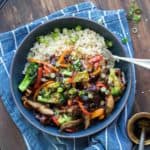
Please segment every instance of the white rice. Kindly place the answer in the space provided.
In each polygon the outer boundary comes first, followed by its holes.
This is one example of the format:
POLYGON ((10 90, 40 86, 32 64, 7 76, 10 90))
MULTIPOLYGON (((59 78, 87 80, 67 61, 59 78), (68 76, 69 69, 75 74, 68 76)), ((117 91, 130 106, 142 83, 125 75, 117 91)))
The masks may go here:
POLYGON ((36 42, 32 48, 30 50, 29 57, 36 58, 34 59, 46 60, 50 57, 49 56, 54 54, 56 55, 60 55, 64 50, 69 49, 72 47, 84 55, 93 56, 99 54, 101 54, 106 48, 104 37, 101 36, 95 32, 89 29, 85 29, 78 31, 76 31, 72 29, 70 34, 68 34, 64 32, 59 34, 58 38, 54 40, 51 36, 45 35, 47 36, 42 36, 47 39, 48 39, 48 43, 40 43, 36 42), (69 43, 70 39, 71 36, 77 36, 78 38, 75 43, 69 43))

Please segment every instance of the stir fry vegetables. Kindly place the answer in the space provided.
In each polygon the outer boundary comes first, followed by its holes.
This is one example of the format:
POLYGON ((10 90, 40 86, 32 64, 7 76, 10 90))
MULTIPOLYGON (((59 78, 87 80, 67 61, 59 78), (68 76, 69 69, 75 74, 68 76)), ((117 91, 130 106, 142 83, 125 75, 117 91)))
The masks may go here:
MULTIPOLYGON (((103 55, 99 54, 92 56, 82 56, 71 46, 70 49, 66 49, 59 55, 50 55, 47 61, 33 58, 31 56, 27 58, 28 64, 29 64, 25 71, 25 75, 18 87, 22 93, 22 97, 23 105, 28 109, 34 111, 35 116, 42 124, 47 125, 54 126, 58 127, 61 131, 70 132, 75 132, 79 130, 88 128, 92 124, 96 121, 100 121, 107 117, 111 113, 115 106, 115 102, 119 99, 125 87, 125 81, 124 76, 120 69, 108 66, 108 61, 110 60, 105 59, 103 55)), ((51 34, 56 41, 60 33, 60 29, 55 29, 51 34)), ((43 35, 38 38, 38 42, 44 42, 48 43, 47 39, 45 39, 43 35)), ((78 25, 75 30, 79 32, 82 28, 78 25)), ((62 32, 66 32, 68 31, 64 28, 62 32)), ((112 43, 109 43, 109 46, 112 46, 112 43)))

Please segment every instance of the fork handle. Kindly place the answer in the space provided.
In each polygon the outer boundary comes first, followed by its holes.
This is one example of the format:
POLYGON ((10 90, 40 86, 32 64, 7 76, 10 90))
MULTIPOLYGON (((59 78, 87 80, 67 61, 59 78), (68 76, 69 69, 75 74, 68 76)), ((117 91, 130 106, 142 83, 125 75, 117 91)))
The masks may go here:
POLYGON ((120 60, 135 64, 139 66, 143 67, 147 69, 150 69, 150 59, 142 59, 130 58, 122 57, 114 55, 113 56, 116 60, 120 60))

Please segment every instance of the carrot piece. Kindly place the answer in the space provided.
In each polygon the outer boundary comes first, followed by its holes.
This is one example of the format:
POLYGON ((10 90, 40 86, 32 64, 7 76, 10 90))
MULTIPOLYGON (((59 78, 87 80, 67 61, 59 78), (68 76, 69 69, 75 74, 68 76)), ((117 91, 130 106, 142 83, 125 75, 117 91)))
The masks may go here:
POLYGON ((43 65, 43 68, 46 74, 50 73, 51 72, 53 71, 48 67, 45 65, 43 65))
POLYGON ((73 77, 69 77, 71 78, 67 78, 66 82, 68 83, 72 83, 73 81, 73 77))
POLYGON ((100 108, 91 113, 91 119, 94 119, 103 115, 104 115, 104 109, 102 108, 100 108))
POLYGON ((66 68, 70 65, 66 64, 59 64, 59 66, 63 68, 66 68))
POLYGON ((36 83, 35 81, 34 88, 35 89, 36 89, 40 86, 41 80, 43 73, 42 74, 43 69, 44 68, 40 67, 38 69, 36 83))
POLYGON ((57 63, 59 64, 64 63, 64 60, 65 56, 71 53, 71 50, 65 50, 61 55, 58 60, 57 63))
POLYGON ((49 67, 56 72, 60 71, 56 68, 56 67, 49 63, 44 61, 32 58, 28 58, 28 61, 31 62, 45 65, 49 67))
POLYGON ((78 101, 77 102, 82 112, 86 115, 91 115, 91 113, 87 111, 84 107, 82 102, 78 101))

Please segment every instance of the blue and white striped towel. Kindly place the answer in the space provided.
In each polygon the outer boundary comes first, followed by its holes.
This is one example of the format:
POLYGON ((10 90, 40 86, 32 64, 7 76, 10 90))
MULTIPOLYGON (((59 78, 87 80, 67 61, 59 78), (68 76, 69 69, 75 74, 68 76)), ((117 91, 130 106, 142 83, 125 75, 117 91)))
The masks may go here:
POLYGON ((91 19, 97 22, 103 21, 104 26, 114 33, 120 40, 125 37, 129 38, 128 39, 128 43, 124 46, 126 50, 129 54, 131 58, 133 56, 133 52, 131 40, 125 11, 121 9, 122 10, 112 10, 110 11, 97 9, 93 3, 87 2, 82 3, 67 7, 51 14, 42 18, 20 27, 14 30, 4 33, 0 33, 0 82, 1 80, 0 87, 0 95, 5 106, 8 112, 18 128, 20 130, 29 150, 73 150, 84 150, 82 149, 91 150, 129 150, 132 148, 132 144, 127 136, 126 129, 126 123, 131 111, 133 105, 135 93, 135 70, 133 65, 132 68, 132 87, 128 101, 124 109, 118 119, 117 119, 108 127, 101 132, 96 134, 89 137, 82 138, 78 139, 63 139, 45 134, 36 129, 29 124, 22 116, 16 107, 12 98, 9 85, 9 73, 11 61, 19 44, 30 31, 37 26, 49 20, 60 17, 67 16, 78 16, 91 19))

